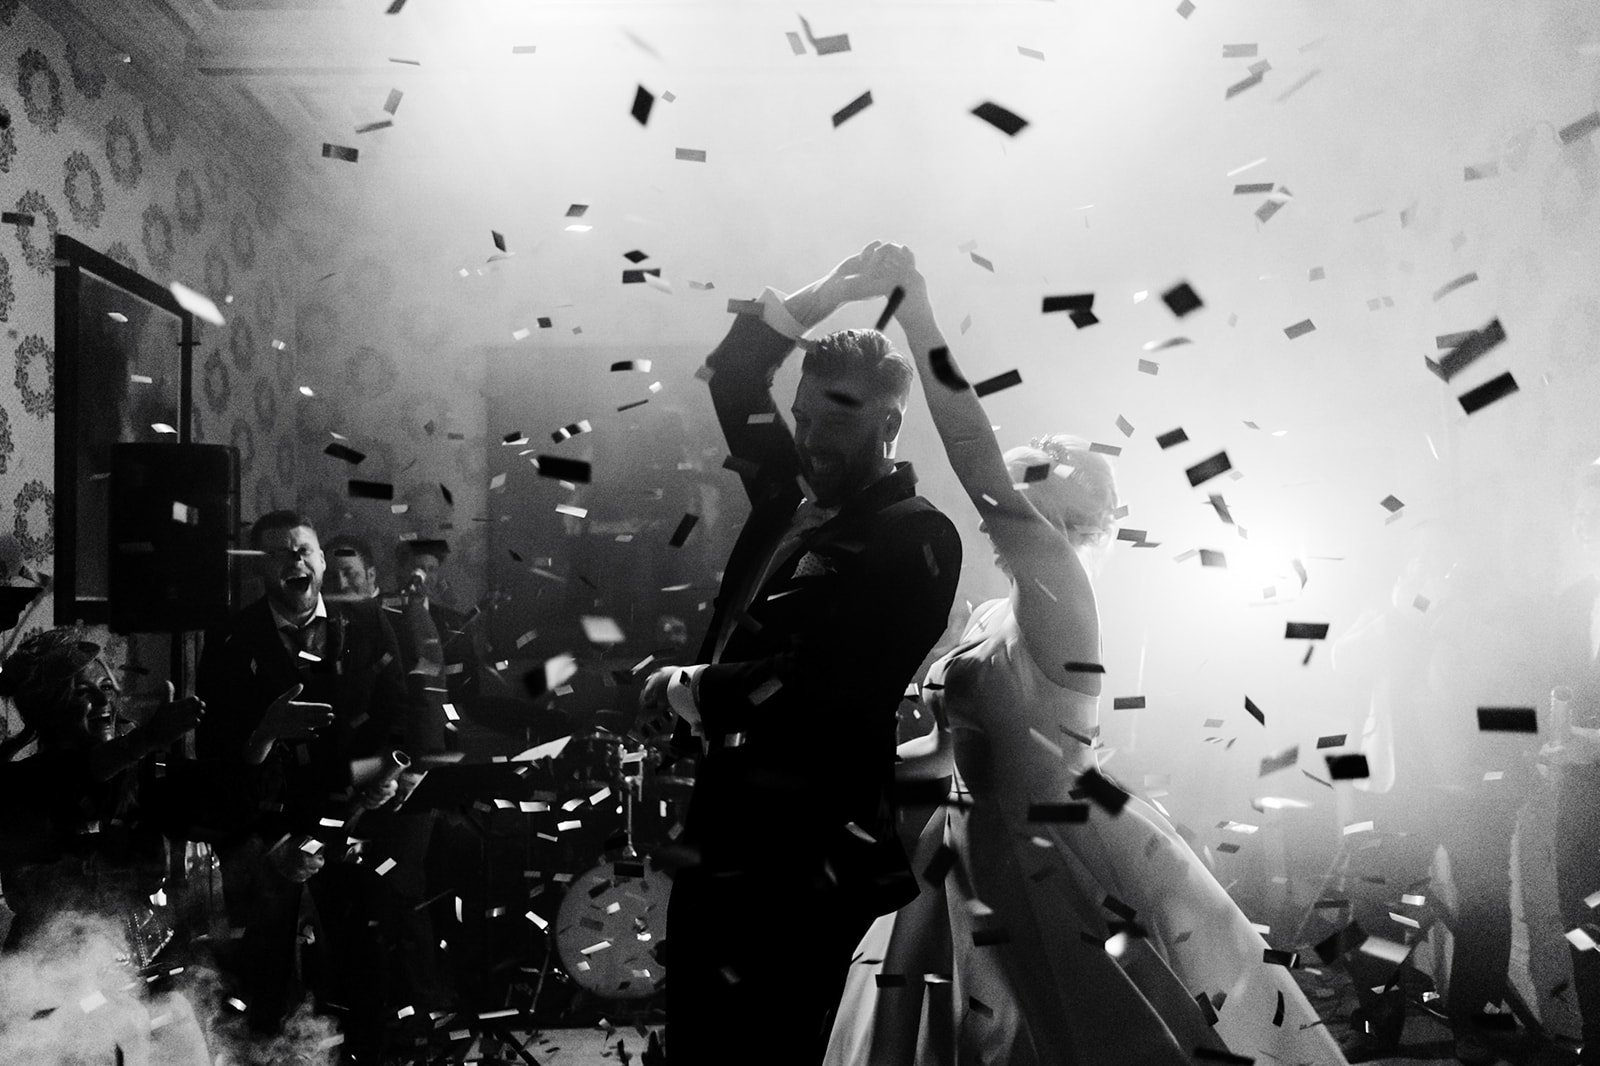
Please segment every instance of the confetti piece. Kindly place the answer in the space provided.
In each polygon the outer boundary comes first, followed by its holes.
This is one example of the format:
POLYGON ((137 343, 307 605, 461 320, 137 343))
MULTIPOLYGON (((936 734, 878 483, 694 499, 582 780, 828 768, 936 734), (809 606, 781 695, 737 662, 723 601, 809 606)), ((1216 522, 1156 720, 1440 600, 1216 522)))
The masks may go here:
POLYGON ((1210 567, 1226 569, 1227 565, 1225 553, 1210 549, 1200 549, 1199 554, 1202 567, 1210 567))
POLYGON ((1266 223, 1284 206, 1284 201, 1271 199, 1262 203, 1254 213, 1259 222, 1266 223))
POLYGON ((647 125, 654 102, 654 96, 640 84, 636 90, 636 94, 630 110, 632 117, 641 125, 647 125))
POLYGON ((903 301, 906 292, 901 286, 895 286, 887 298, 885 307, 880 314, 874 328, 880 332, 886 329, 903 301))
POLYGON ((393 870, 398 864, 396 860, 391 857, 386 859, 378 866, 374 870, 375 874, 382 876, 393 870))
POLYGON ((1271 193, 1275 184, 1271 182, 1263 183, 1248 183, 1236 184, 1233 189, 1233 195, 1266 194, 1271 193))
POLYGON ((1410 953, 1410 948, 1403 944, 1377 937, 1367 937, 1359 946, 1360 953, 1397 965, 1404 962, 1410 953))
POLYGON ((626 639, 620 627, 613 619, 607 617, 583 615, 579 618, 586 637, 591 643, 605 645, 624 643, 626 639))
POLYGON ((1077 788, 1091 800, 1113 815, 1119 814, 1128 799, 1128 794, 1092 767, 1077 779, 1077 788))
POLYGON ((998 391, 1013 387, 1022 383, 1020 372, 1016 370, 1011 370, 982 381, 973 386, 973 390, 978 397, 983 397, 998 391))
POLYGON ((1042 297, 1042 313, 1085 311, 1091 310, 1094 299, 1094 294, 1090 293, 1042 297))
POLYGON ((972 262, 990 272, 994 272, 994 267, 992 261, 984 257, 979 255, 975 252, 970 252, 969 256, 972 262))
POLYGON ((1162 300, 1176 317, 1181 318, 1202 307, 1204 302, 1187 282, 1181 282, 1161 295, 1162 300))
POLYGON ((1567 931, 1564 935, 1574 948, 1581 952, 1597 950, 1597 943, 1593 936, 1582 927, 1567 931))
POLYGON ((1326 623, 1286 622, 1285 639, 1296 639, 1321 640, 1326 639, 1330 626, 1326 623))
POLYGON ((1404 505, 1398 498, 1391 494, 1380 501, 1380 505, 1392 514, 1400 511, 1404 505))
POLYGON ((1041 51, 1021 46, 1017 46, 1017 51, 1023 56, 1041 61, 1046 59, 1045 54, 1041 51))
POLYGON ((1478 729, 1482 731, 1537 733, 1537 716, 1534 708, 1514 707, 1479 707, 1477 711, 1478 729))
POLYGON ((1197 464, 1186 469, 1186 475, 1192 488, 1196 487, 1213 478, 1232 469, 1230 461, 1225 451, 1221 451, 1197 464))
POLYGON ((659 278, 661 271, 660 267, 651 269, 639 269, 623 270, 622 275, 622 284, 643 284, 652 276, 659 278))
POLYGON ((561 443, 575 436, 592 431, 592 426, 588 419, 584 419, 569 424, 551 434, 554 443, 561 443))
POLYGON ((0 223, 7 224, 14 224, 20 226, 32 226, 35 222, 35 214, 24 212, 5 211, 0 213, 0 223))
POLYGON ((217 326, 225 326, 226 322, 214 302, 202 294, 178 282, 172 282, 169 287, 174 297, 181 307, 203 320, 217 326))
POLYGON ((1510 371, 1503 373, 1490 381, 1471 390, 1458 398, 1465 413, 1469 415, 1497 401, 1518 391, 1518 387, 1510 371))
POLYGON ((329 158, 354 163, 358 162, 359 150, 354 148, 347 147, 325 142, 322 147, 322 158, 329 158))
POLYGON ((1181 427, 1157 436, 1156 440, 1160 448, 1164 450, 1185 442, 1189 439, 1185 431, 1181 427))
POLYGON ((1480 330, 1440 336, 1437 340, 1438 346, 1451 348, 1438 362, 1425 358, 1425 364, 1429 370, 1442 380, 1448 382, 1463 369, 1505 341, 1506 335, 1497 317, 1480 330))
POLYGON ((870 90, 863 93, 832 115, 832 124, 835 129, 868 107, 874 102, 870 90))
POLYGON ((699 520, 699 516, 691 513, 686 513, 680 521, 669 541, 669 546, 675 548, 682 547, 699 520))
POLYGON ((985 102, 972 109, 971 114, 985 121, 1009 136, 1014 136, 1028 125, 1027 121, 1009 110, 991 102, 985 102))
POLYGON ((1463 180, 1468 182, 1488 179, 1499 175, 1499 164, 1495 161, 1489 161, 1484 163, 1466 166, 1463 170, 1463 180))
POLYGON ((1479 280, 1477 272, 1469 272, 1458 277, 1445 284, 1433 293, 1432 300, 1437 302, 1450 293, 1479 280))
POLYGON ((1264 714, 1254 702, 1247 696, 1244 699, 1244 709, 1261 724, 1265 726, 1265 719, 1264 714))
POLYGON ((1133 696, 1131 697, 1115 697, 1113 701, 1113 710, 1145 709, 1147 699, 1143 696, 1133 696))
POLYGON ((1299 753, 1298 744, 1288 748, 1281 752, 1263 758, 1260 762, 1259 772, 1258 776, 1264 776, 1296 765, 1299 753))
POLYGON ((1321 68, 1314 68, 1298 79, 1276 97, 1276 101, 1281 103, 1322 73, 1321 68))
POLYGON ((1138 361, 1138 371, 1153 376, 1159 375, 1159 363, 1141 358, 1138 361))
POLYGON ((1323 267, 1319 266, 1310 269, 1308 276, 1308 280, 1313 282, 1325 279, 1325 272, 1323 267))
POLYGON ((1264 72, 1252 72, 1247 77, 1228 86, 1225 92, 1225 99, 1230 99, 1264 81, 1264 72))
POLYGON ((377 131, 393 127, 395 123, 391 120, 380 120, 361 125, 356 127, 354 132, 359 135, 377 131))
POLYGON ((1370 776, 1368 761, 1364 754, 1355 753, 1324 756, 1331 780, 1356 780, 1365 779, 1370 776))
POLYGON ((648 372, 652 369, 652 361, 647 359, 635 359, 615 362, 610 365, 609 372, 635 371, 648 372))
POLYGON ((1315 325, 1310 319, 1306 319, 1284 328, 1283 332, 1288 339, 1292 340, 1311 332, 1315 331, 1315 325))
POLYGON ((352 498, 361 498, 381 500, 392 500, 394 496, 394 486, 389 483, 352 479, 347 482, 347 494, 352 498))
POLYGON ((794 55, 805 55, 806 51, 804 43, 798 33, 791 31, 786 31, 786 35, 792 51, 794 55))
POLYGON ((541 455, 536 457, 537 470, 540 476, 578 483, 589 483, 591 476, 591 468, 589 462, 562 457, 541 455))
POLYGON ((1187 20, 1196 8, 1195 4, 1190 0, 1182 0, 1176 9, 1177 13, 1183 18, 1187 20))
POLYGON ((675 158, 682 161, 707 162, 707 155, 706 150, 685 148, 675 148, 675 158))
POLYGON ((535 54, 537 50, 537 45, 518 45, 511 48, 512 54, 535 54))
POLYGON ((1559 136, 1563 145, 1569 145, 1586 136, 1600 127, 1600 110, 1596 110, 1560 129, 1559 136))

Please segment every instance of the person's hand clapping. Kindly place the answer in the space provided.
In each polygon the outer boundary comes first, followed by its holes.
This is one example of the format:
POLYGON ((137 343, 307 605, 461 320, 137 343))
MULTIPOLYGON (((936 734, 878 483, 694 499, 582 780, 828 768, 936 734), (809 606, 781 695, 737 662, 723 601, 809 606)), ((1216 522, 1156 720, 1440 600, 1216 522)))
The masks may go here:
POLYGON ((197 697, 190 696, 180 700, 175 700, 175 688, 169 680, 165 685, 166 691, 165 699, 151 715, 143 727, 152 742, 161 747, 166 747, 197 727, 205 713, 205 703, 197 697))
POLYGON ((297 683, 271 703, 264 714, 259 732, 275 739, 300 740, 309 739, 332 722, 334 716, 331 704, 299 701, 295 698, 303 691, 304 685, 297 683))

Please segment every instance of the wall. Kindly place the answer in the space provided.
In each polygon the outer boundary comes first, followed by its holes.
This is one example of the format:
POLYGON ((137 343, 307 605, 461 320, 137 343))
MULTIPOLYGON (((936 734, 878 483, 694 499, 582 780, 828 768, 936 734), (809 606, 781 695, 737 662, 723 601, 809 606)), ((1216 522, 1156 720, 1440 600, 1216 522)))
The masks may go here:
MULTIPOLYGON (((66 39, 34 11, 11 0, 0 13, 0 205, 36 216, 34 225, 0 227, 0 355, 9 365, 0 368, 0 558, 14 584, 21 565, 41 574, 53 573, 56 549, 54 521, 55 386, 53 244, 56 232, 68 234, 163 285, 177 279, 214 297, 229 323, 225 328, 198 325, 194 391, 194 440, 235 445, 241 452, 242 512, 246 517, 292 503, 298 476, 293 346, 274 347, 274 339, 294 339, 294 304, 288 269, 294 241, 278 210, 279 190, 266 187, 193 131, 187 116, 162 100, 141 98, 123 85, 128 76, 98 42, 66 39)), ((46 593, 0 649, 51 623, 54 607, 46 593)), ((164 653, 140 653, 136 642, 129 655, 161 667, 164 653)))

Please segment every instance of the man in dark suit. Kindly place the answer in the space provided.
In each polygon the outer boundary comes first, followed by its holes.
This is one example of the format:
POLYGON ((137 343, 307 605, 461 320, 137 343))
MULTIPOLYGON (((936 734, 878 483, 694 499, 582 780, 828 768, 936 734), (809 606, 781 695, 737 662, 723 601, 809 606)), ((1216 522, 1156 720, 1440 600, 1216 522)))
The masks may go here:
POLYGON ((697 665, 658 671, 646 683, 640 703, 645 715, 680 717, 674 742, 685 748, 698 739, 704 753, 680 843, 693 859, 676 873, 667 919, 667 1055, 685 1066, 742 1057, 773 1064, 820 1062, 854 946, 875 916, 902 907, 917 891, 895 828, 891 797, 898 704, 927 651, 944 630, 961 565, 960 538, 949 520, 916 492, 911 464, 893 462, 893 451, 914 370, 876 330, 844 330, 810 343, 792 409, 796 429, 792 436, 770 396, 774 374, 802 334, 846 302, 872 295, 883 256, 875 243, 817 282, 787 297, 768 288, 758 309, 742 313, 707 362, 712 399, 736 469, 751 500, 751 512, 730 557, 697 665))
MULTIPOLYGON (((1600 940, 1600 929, 1588 898, 1600 889, 1600 740, 1600 584, 1600 465, 1589 465, 1578 476, 1573 512, 1574 534, 1588 575, 1564 591, 1557 604, 1554 683, 1565 700, 1552 700, 1556 714, 1550 724, 1553 737, 1542 751, 1557 776, 1555 847, 1557 889, 1565 930, 1576 930, 1594 940, 1600 940)), ((1583 1043, 1580 1064, 1600 1064, 1600 949, 1574 942, 1571 949, 1574 990, 1582 1020, 1583 1043)))
POLYGON ((372 891, 373 871, 337 861, 345 848, 348 820, 392 802, 400 786, 376 773, 381 760, 406 743, 416 718, 404 680, 395 633, 372 601, 322 599, 325 560, 311 521, 291 511, 276 511, 259 518, 249 533, 265 595, 206 636, 196 689, 212 712, 196 732, 198 757, 228 769, 249 788, 260 815, 219 848, 230 920, 246 929, 240 968, 253 1025, 270 1030, 294 1004, 289 990, 300 982, 349 1008, 347 1045, 357 1052, 371 1050, 382 1035, 374 976, 376 944, 362 910, 372 891), (328 945, 318 953, 332 969, 324 977, 307 971, 295 982, 297 939, 303 939, 301 885, 308 882, 328 945))
POLYGON ((396 595, 384 597, 384 605, 403 612, 394 621, 405 669, 410 673, 422 669, 442 679, 450 701, 458 705, 472 701, 480 694, 481 657, 478 647, 477 612, 467 614, 441 601, 444 592, 441 569, 450 552, 447 541, 436 539, 401 541, 396 554, 401 584, 396 595), (425 611, 432 628, 418 615, 413 623, 407 612, 419 607, 425 611))

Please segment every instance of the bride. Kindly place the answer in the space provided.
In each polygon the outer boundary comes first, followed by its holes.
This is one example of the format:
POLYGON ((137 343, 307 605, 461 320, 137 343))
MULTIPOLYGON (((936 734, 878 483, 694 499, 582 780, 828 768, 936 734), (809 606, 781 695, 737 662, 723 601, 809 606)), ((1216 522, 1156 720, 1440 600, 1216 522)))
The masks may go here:
POLYGON ((1046 437, 1001 455, 982 405, 950 359, 911 251, 891 244, 865 261, 877 276, 862 282, 876 294, 904 291, 898 310, 938 434, 1012 585, 1009 595, 976 608, 961 643, 932 667, 922 694, 938 725, 930 735, 902 746, 901 779, 932 780, 954 773, 954 795, 924 830, 912 866, 922 877, 919 899, 874 923, 860 945, 832 1032, 826 1060, 830 1066, 882 1066, 911 1063, 1130 1066, 1216 1061, 1332 1064, 1345 1060, 1286 969, 1263 961, 1264 940, 1164 817, 1098 776, 1094 747, 1101 681, 1099 620, 1094 592, 1079 552, 1110 538, 1117 494, 1110 464, 1074 438, 1046 437))

